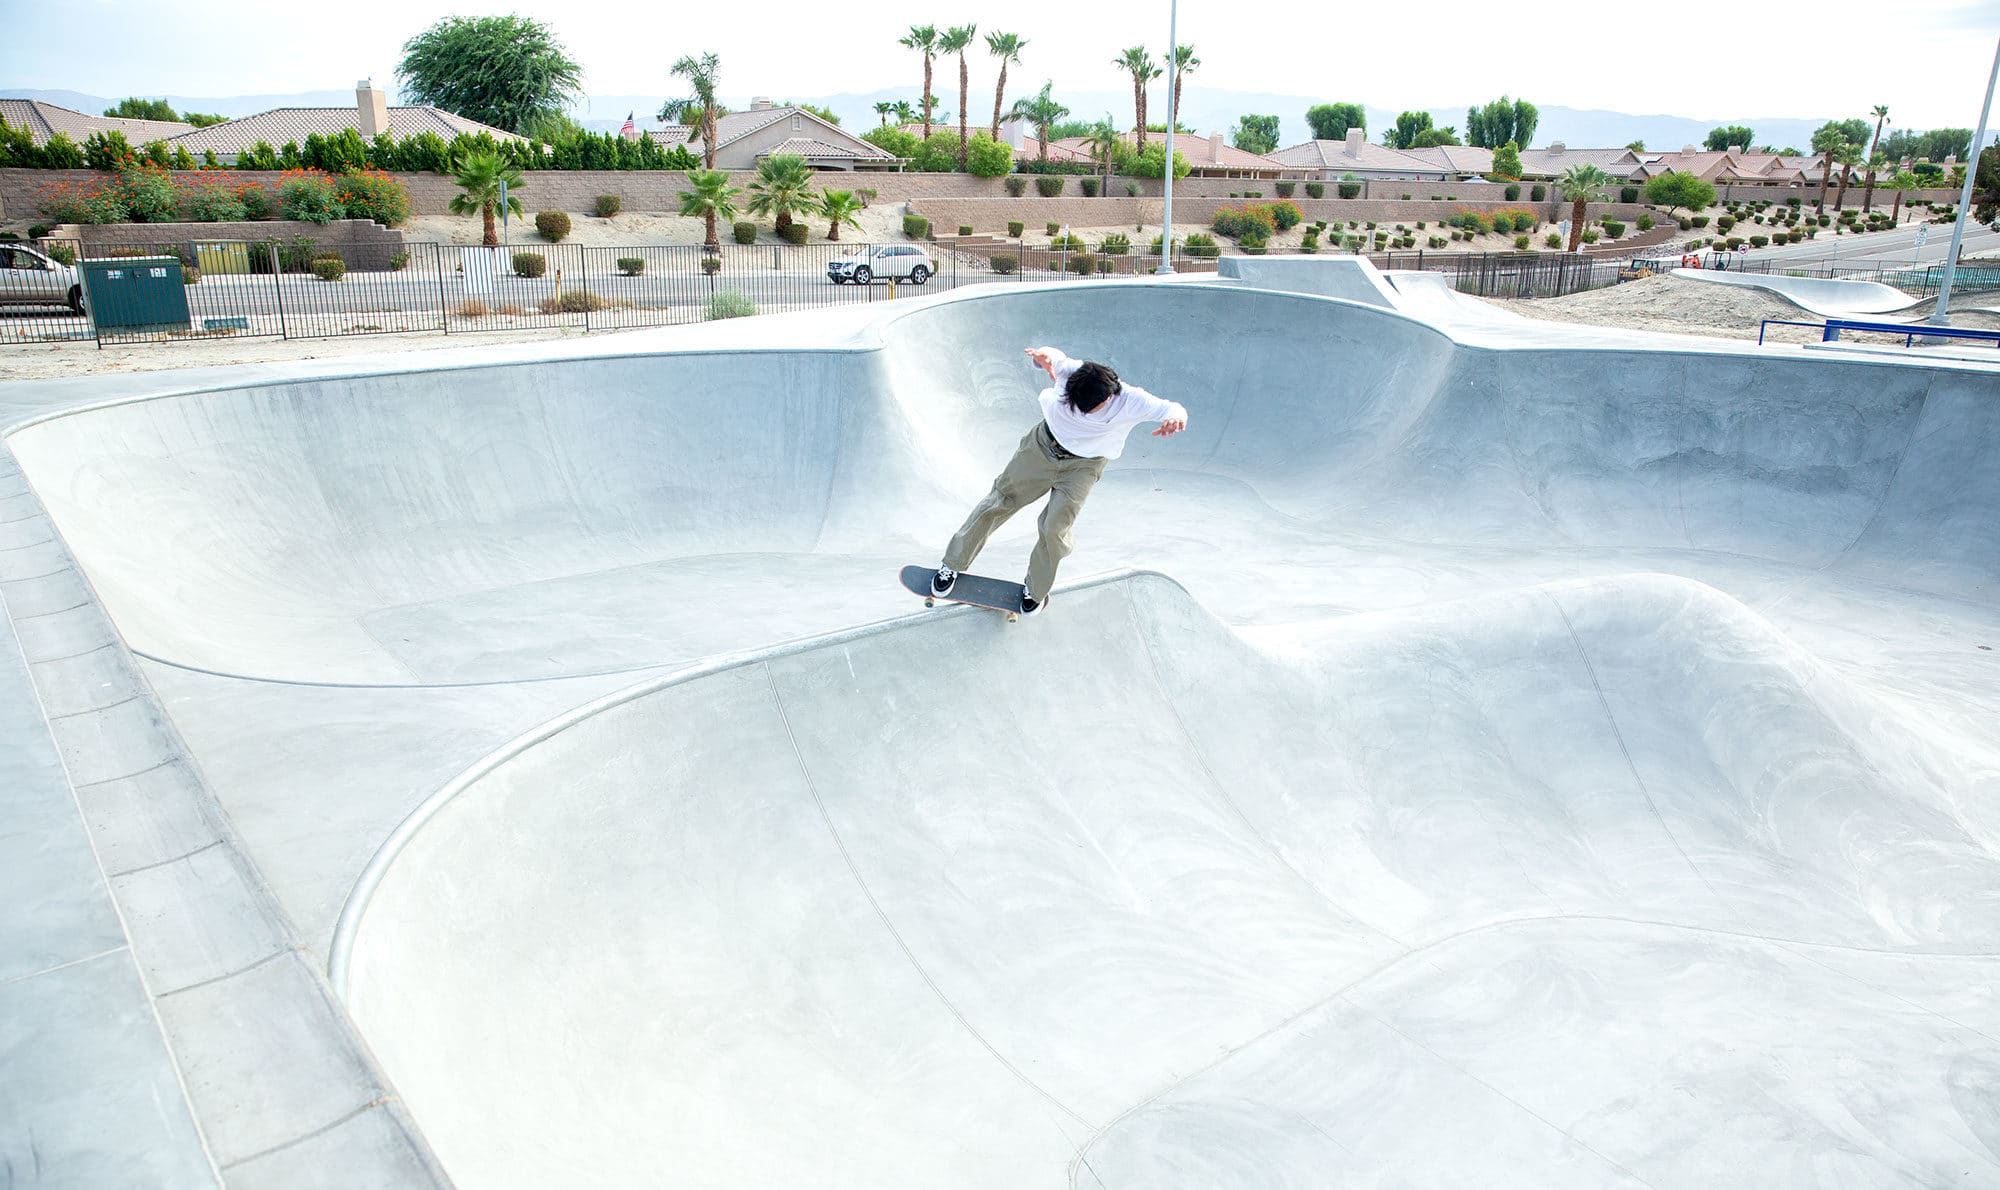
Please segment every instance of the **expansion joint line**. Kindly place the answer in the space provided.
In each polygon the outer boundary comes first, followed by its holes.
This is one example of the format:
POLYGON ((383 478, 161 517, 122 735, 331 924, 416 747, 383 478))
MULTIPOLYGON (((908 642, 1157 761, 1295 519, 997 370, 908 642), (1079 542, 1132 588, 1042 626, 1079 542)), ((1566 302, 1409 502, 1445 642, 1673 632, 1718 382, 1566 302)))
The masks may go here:
POLYGON ((1094 1131, 1096 1126, 1054 1096, 1000 1052, 959 1009, 925 967, 872 890, 836 825, 817 787, 799 744, 781 693, 769 663, 760 664, 768 682, 772 698, 806 787, 821 820, 853 880, 911 968, 922 980, 942 1007, 956 1020, 960 1027, 1014 1077, 1077 1124, 1094 1131))
POLYGON ((1606 696, 1591 659, 1565 608, 1552 592, 1544 590, 1543 594, 1558 613, 1592 684, 1595 695, 1616 743, 1641 795, 1659 826, 1686 866, 1713 896, 1719 896, 1716 889, 1691 858, 1666 820, 1636 764, 1606 696))

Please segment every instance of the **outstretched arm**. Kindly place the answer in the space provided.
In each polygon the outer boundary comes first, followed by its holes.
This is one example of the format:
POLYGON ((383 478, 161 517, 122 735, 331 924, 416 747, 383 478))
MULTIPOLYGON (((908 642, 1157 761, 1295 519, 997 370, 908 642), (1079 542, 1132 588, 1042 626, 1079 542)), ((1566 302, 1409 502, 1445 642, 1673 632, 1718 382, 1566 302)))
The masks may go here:
POLYGON ((1127 395, 1136 399, 1140 412, 1137 420, 1142 422, 1156 420, 1162 423, 1152 432, 1152 436, 1171 436, 1185 430, 1187 422, 1187 412, 1179 403, 1161 398, 1135 386, 1125 384, 1124 391, 1127 395))
POLYGON ((1026 353, 1033 363, 1047 371, 1052 381, 1059 383, 1064 379, 1057 371, 1074 362, 1063 352, 1055 347, 1041 346, 1026 349, 1026 353))

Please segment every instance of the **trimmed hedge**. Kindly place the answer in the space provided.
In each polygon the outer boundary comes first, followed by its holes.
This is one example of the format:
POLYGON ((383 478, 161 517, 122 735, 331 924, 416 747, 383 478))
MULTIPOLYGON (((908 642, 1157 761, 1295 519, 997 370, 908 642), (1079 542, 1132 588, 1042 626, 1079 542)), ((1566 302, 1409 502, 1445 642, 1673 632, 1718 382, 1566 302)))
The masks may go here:
POLYGON ((538 232, 544 239, 552 243, 559 243, 570 234, 572 227, 570 216, 564 211, 539 211, 535 217, 535 225, 538 232))
POLYGON ((810 230, 808 224, 803 221, 794 221, 779 231, 779 236, 786 242, 795 246, 802 246, 807 242, 810 230))
POLYGON ((538 278, 546 275, 547 261, 543 254, 530 252, 517 252, 512 255, 512 266, 516 275, 525 278, 538 278))
POLYGON ((902 229, 905 235, 912 239, 924 239, 928 237, 930 230, 930 223, 926 217, 915 214, 905 214, 902 219, 902 229))
POLYGON ((757 231, 755 222, 739 221, 733 224, 732 231, 733 237, 736 243, 745 245, 755 243, 757 231))
MULTIPOLYGON (((345 270, 344 258, 336 254, 327 254, 314 257, 311 268, 312 273, 322 281, 338 281, 344 278, 345 270)), ((188 270, 183 270, 184 277, 188 270)), ((200 278, 197 271, 196 279, 200 278)))
POLYGON ((1020 197, 1024 195, 1028 184, 1028 178, 1018 175, 1009 175, 1004 181, 1004 186, 1009 196, 1020 197))
POLYGON ((637 276, 643 273, 645 265, 644 257, 620 257, 616 262, 619 272, 625 276, 637 276))
POLYGON ((1041 175, 1036 177, 1035 184, 1038 194, 1044 197, 1055 197, 1062 194, 1066 180, 1060 175, 1041 175))
POLYGON ((1009 237, 1016 238, 1020 238, 1024 233, 1025 225, 1022 221, 1015 220, 1007 222, 1007 230, 1009 237))
POLYGON ((594 213, 600 217, 611 217, 616 215, 621 211, 622 201, 619 195, 595 195, 594 204, 594 213))

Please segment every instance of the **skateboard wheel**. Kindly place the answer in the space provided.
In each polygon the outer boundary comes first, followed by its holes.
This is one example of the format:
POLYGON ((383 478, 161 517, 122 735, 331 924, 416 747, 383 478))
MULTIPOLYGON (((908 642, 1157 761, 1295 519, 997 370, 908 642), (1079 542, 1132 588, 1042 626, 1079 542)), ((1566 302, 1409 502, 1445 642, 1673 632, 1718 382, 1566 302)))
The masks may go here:
POLYGON ((924 600, 924 606, 927 608, 931 608, 935 606, 935 599, 927 596, 924 600))
POLYGON ((1018 622, 1019 618, 1019 613, 1009 613, 1006 620, 1010 623, 1018 622))

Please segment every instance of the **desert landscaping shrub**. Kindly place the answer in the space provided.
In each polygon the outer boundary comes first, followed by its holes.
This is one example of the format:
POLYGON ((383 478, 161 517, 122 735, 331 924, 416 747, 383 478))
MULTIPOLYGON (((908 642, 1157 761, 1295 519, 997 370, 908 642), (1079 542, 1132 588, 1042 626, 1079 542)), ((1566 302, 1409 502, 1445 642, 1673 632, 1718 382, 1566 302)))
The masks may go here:
POLYGON ((470 298, 461 302, 455 311, 459 316, 467 318, 486 317, 490 312, 488 306, 482 299, 470 298))
POLYGON ((1531 186, 1530 191, 1530 201, 1537 202, 1541 202, 1545 200, 1547 196, 1547 189, 1545 185, 1537 183, 1531 186))
POLYGON ((778 235, 786 242, 795 246, 803 246, 808 240, 810 229, 809 224, 801 220, 792 222, 778 231, 778 235))
POLYGON ((1521 186, 1517 183, 1509 183, 1502 192, 1506 201, 1515 201, 1519 199, 1521 192, 1521 186))
POLYGON ((281 253, 284 271, 290 273, 310 273, 312 262, 316 255, 315 240, 310 237, 295 236, 291 242, 284 246, 281 253))
POLYGON ((247 210, 238 193, 214 180, 202 180, 182 188, 180 195, 180 219, 191 222, 227 222, 245 220, 248 216, 247 210))
MULTIPOLYGON (((1187 236, 1182 246, 1186 256, 1201 258, 1212 258, 1220 255, 1220 249, 1213 237, 1204 233, 1194 233, 1187 236)), ((1159 252, 1158 238, 1156 237, 1154 248, 1155 255, 1159 252)))
POLYGON ((1338 194, 1341 199, 1352 199, 1357 197, 1361 190, 1361 184, 1357 182, 1343 182, 1338 184, 1338 194))
POLYGON ((1551 232, 1545 238, 1544 242, 1546 247, 1553 249, 1558 249, 1564 246, 1563 236, 1559 233, 1551 232))
POLYGON ((398 251, 389 256, 388 263, 391 270, 399 272, 405 270, 410 262, 411 257, 409 251, 398 251))
POLYGON ((1130 240, 1128 236, 1122 233, 1113 233, 1105 237, 1100 246, 1099 252, 1109 255, 1124 255, 1130 251, 1130 240))
POLYGON ((1095 271, 1095 258, 1086 252, 1079 252, 1068 256, 1065 262, 1065 266, 1069 272, 1078 275, 1087 275, 1095 271))
POLYGON ((1128 197, 1137 197, 1140 192, 1140 187, 1138 183, 1134 182, 1128 182, 1125 187, 1125 192, 1128 197))
POLYGON ((1279 199, 1266 204, 1261 204, 1264 209, 1269 211, 1279 232, 1287 231, 1296 226, 1303 220, 1303 213, 1295 203, 1288 199, 1279 199))
POLYGON ((284 218, 323 225, 343 217, 345 213, 335 181, 322 171, 296 169, 285 171, 277 188, 279 210, 284 218))
POLYGON ((1797 229, 1793 229, 1786 233, 1786 238, 1789 243, 1798 243, 1803 241, 1811 233, 1797 229))
POLYGON ((1087 251, 1087 246, 1081 235, 1074 233, 1066 235, 1059 235, 1052 239, 1050 247, 1053 251, 1075 252, 1079 253, 1087 251))
POLYGON ((1710 222, 1710 217, 1705 215, 1695 215, 1690 218, 1689 222, 1693 228, 1698 229, 1706 228, 1710 222))
POLYGON ((543 254, 530 252, 517 252, 512 255, 512 266, 516 275, 525 278, 538 278, 546 275, 547 261, 543 254))
POLYGON ((578 288, 564 291, 554 300, 557 310, 564 313, 582 313, 602 311, 611 307, 612 301, 591 290, 578 288))
POLYGON ((1605 236, 1610 239, 1617 239, 1623 236, 1626 229, 1625 224, 1617 220, 1605 219, 1602 223, 1605 236))
POLYGON ((1427 238, 1427 247, 1431 249, 1440 249, 1446 247, 1448 242, 1446 238, 1442 236, 1432 235, 1427 238))
POLYGON ((1302 237, 1299 252, 1306 254, 1316 254, 1319 249, 1319 242, 1316 236, 1309 233, 1302 237))
POLYGON ((1061 233, 1061 224, 1056 221, 1048 221, 1045 226, 1045 230, 1046 234, 1052 237, 1061 233))
POLYGON ((1754 248, 1763 248, 1770 242, 1768 237, 1762 234, 1749 236, 1749 245, 1754 248))
POLYGON ((1028 179, 1020 175, 1009 175, 1004 180, 1003 184, 1008 194, 1014 197, 1020 197, 1024 195, 1028 184, 1028 179))
POLYGON ((1055 197, 1061 194, 1064 188, 1064 178, 1058 175, 1042 175, 1036 177, 1035 182, 1037 193, 1044 197, 1055 197))
POLYGON ((754 222, 746 221, 735 221, 732 226, 732 236, 737 244, 754 244, 757 234, 757 229, 754 222))
POLYGON ((1305 186, 1308 198, 1319 199, 1324 197, 1325 187, 1322 182, 1314 181, 1308 181, 1305 186))
POLYGON ((717 320, 740 317, 754 316, 757 312, 756 304, 746 295, 737 290, 725 289, 712 296, 707 305, 706 320, 717 320))
POLYGON ((989 265, 994 273, 1000 275, 1012 275, 1018 270, 1019 258, 1014 255, 996 255, 989 258, 989 265))
POLYGON ((1642 232, 1650 230, 1655 226, 1655 222, 1650 214, 1641 214, 1637 219, 1635 225, 1637 229, 1642 232))
POLYGON ((646 263, 643 257, 622 257, 617 259, 616 264, 621 275, 628 276, 638 276, 642 274, 646 263))
POLYGON ((905 235, 912 239, 924 239, 928 237, 930 230, 930 224, 928 219, 920 215, 912 214, 905 214, 902 219, 902 229, 905 235))
POLYGON ((1024 222, 1016 220, 1007 222, 1007 233, 1009 237, 1018 239, 1023 236, 1025 227, 1024 222))
POLYGON ((1517 251, 1525 251, 1531 249, 1531 235, 1523 234, 1515 237, 1514 242, 1514 246, 1517 251))
POLYGON ((967 237, 973 235, 973 227, 970 225, 960 225, 957 234, 962 237, 967 237))
POLYGON ((1627 204, 1634 204, 1639 201, 1640 191, 1639 187, 1630 185, 1619 188, 1619 202, 1627 204))
POLYGON ((343 258, 337 254, 328 253, 316 256, 312 262, 312 274, 321 280, 329 282, 342 280, 345 273, 345 263, 343 258))
POLYGON ((618 195, 603 194, 595 196, 593 209, 595 216, 607 218, 617 215, 622 207, 622 198, 618 195))
POLYGON ((572 228, 571 220, 568 214, 562 211, 539 211, 535 217, 535 225, 538 232, 547 242, 556 243, 560 242, 569 235, 572 228))
POLYGON ((1737 222, 1733 216, 1727 215, 1723 215, 1716 220, 1716 227, 1719 232, 1727 233, 1737 222))
POLYGON ((1582 233, 1582 241, 1587 244, 1594 244, 1600 239, 1600 233, 1595 229, 1585 229, 1582 233))
POLYGON ((1082 193, 1086 197, 1097 197, 1101 180, 1097 177, 1087 176, 1079 179, 1078 183, 1082 193))
POLYGON ((1290 181, 1279 181, 1274 183, 1275 193, 1282 198, 1290 198, 1295 194, 1296 182, 1290 181))
POLYGON ((1746 241, 1740 237, 1728 237, 1724 242, 1729 250, 1733 251, 1743 246, 1746 241))
POLYGON ((706 255, 700 261, 701 271, 707 276, 713 277, 719 273, 722 263, 719 257, 706 255))

